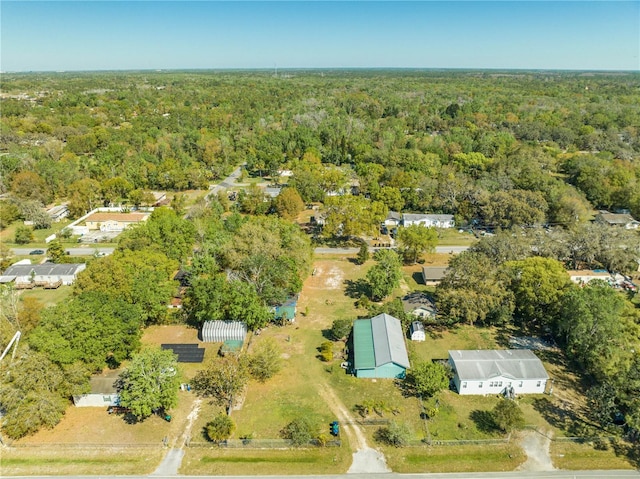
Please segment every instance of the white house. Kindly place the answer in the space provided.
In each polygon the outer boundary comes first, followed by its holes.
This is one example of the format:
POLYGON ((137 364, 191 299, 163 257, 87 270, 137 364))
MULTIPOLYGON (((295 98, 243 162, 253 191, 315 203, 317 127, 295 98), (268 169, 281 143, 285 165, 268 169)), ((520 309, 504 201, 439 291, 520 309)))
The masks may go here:
POLYGON ((403 308, 405 312, 414 316, 417 318, 425 318, 434 319, 437 313, 437 309, 435 304, 426 293, 419 291, 414 291, 404 296, 402 299, 403 308))
POLYGON ((542 363, 531 350, 523 349, 515 350, 455 350, 449 351, 449 363, 454 374, 453 381, 459 394, 465 395, 507 394, 505 393, 523 394, 544 393, 549 377, 542 363))
POLYGON ((612 276, 608 271, 604 270, 571 270, 567 272, 572 282, 582 285, 586 284, 594 280, 601 280, 609 282, 612 281, 612 276))
POLYGON ((410 328, 411 340, 420 342, 426 340, 425 329, 423 323, 419 321, 412 321, 410 328))
POLYGON ((118 406, 120 402, 120 398, 115 386, 115 382, 120 372, 119 370, 111 370, 101 375, 90 378, 90 392, 86 394, 73 396, 74 405, 77 407, 101 407, 118 406))
POLYGON ((403 216, 403 226, 407 227, 415 224, 427 227, 446 228, 453 228, 455 224, 453 215, 443 214, 411 214, 405 213, 403 216))
POLYGON ((14 282, 17 286, 21 285, 30 284, 36 286, 45 286, 54 284, 58 282, 63 285, 68 285, 73 284, 79 272, 83 271, 86 267, 85 263, 69 264, 65 264, 43 263, 44 264, 15 264, 9 267, 0 277, 0 283, 7 283, 14 282))

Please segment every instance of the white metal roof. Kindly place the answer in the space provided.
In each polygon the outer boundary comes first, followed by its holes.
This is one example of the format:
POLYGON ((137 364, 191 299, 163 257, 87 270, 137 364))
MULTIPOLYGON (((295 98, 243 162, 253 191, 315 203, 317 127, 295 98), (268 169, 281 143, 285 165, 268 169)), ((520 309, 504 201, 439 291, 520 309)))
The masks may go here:
POLYGON ((409 369, 410 365, 406 348, 401 324, 398 319, 385 313, 371 318, 376 367, 392 362, 409 369))
POLYGON ((489 380, 495 377, 504 377, 516 380, 523 379, 548 379, 549 377, 540 360, 531 350, 520 349, 516 350, 449 350, 449 356, 455 371, 461 380, 489 380))

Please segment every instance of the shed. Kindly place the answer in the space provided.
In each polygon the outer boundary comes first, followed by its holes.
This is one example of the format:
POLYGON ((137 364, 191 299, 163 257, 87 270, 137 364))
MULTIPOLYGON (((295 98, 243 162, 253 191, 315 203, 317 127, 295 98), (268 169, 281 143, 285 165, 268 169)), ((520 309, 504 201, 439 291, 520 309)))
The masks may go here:
POLYGON ((297 310, 297 304, 298 296, 288 298, 283 304, 274 307, 274 319, 279 320, 285 318, 291 322, 294 322, 297 310))
POLYGON ((90 378, 90 393, 79 395, 73 395, 73 402, 76 407, 101 407, 118 406, 120 402, 120 398, 116 388, 115 383, 121 371, 119 370, 109 370, 101 375, 97 375, 90 378))
POLYGON ((365 378, 404 378, 410 365, 401 324, 397 318, 384 313, 370 319, 354 320, 353 333, 354 365, 354 373, 356 377, 365 378))
POLYGON ((423 323, 419 321, 413 321, 410 327, 411 341, 426 341, 425 329, 423 323))
POLYGON ((544 393, 547 381, 549 377, 541 361, 530 349, 516 349, 512 350, 449 350, 449 362, 454 374, 453 381, 459 394, 464 395, 507 394, 521 394, 544 393))
POLYGON ((247 333, 247 328, 245 324, 239 321, 207 321, 203 324, 201 333, 203 342, 223 342, 229 340, 244 341, 247 333))

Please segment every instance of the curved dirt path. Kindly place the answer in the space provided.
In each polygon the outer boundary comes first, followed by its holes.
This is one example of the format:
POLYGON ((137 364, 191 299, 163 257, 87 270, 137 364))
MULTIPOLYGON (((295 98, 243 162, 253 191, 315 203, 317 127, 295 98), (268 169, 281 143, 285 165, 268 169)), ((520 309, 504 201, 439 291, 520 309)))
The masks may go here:
POLYGON ((544 435, 534 431, 523 431, 520 435, 520 439, 519 443, 527 456, 527 460, 517 468, 518 470, 527 471, 551 471, 555 469, 552 462, 549 451, 550 449, 550 439, 544 435))
POLYGON ((331 388, 325 384, 317 384, 318 388, 319 394, 327 404, 331 410, 337 417, 341 425, 341 429, 347 436, 349 443, 357 450, 353 454, 353 462, 347 473, 387 473, 392 471, 387 467, 384 455, 380 452, 368 446, 365 435, 360 427, 356 424, 354 419, 346 407, 331 388))

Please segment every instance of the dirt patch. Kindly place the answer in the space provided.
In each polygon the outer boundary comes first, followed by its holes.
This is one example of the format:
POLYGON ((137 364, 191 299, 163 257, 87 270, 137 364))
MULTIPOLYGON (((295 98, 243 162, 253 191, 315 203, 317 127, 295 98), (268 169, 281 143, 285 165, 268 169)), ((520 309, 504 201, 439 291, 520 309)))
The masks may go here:
POLYGON ((550 471, 555 469, 552 462, 549 451, 551 442, 549 438, 535 431, 525 431, 520 434, 520 439, 519 443, 527 456, 527 460, 517 468, 518 470, 527 471, 550 471))

